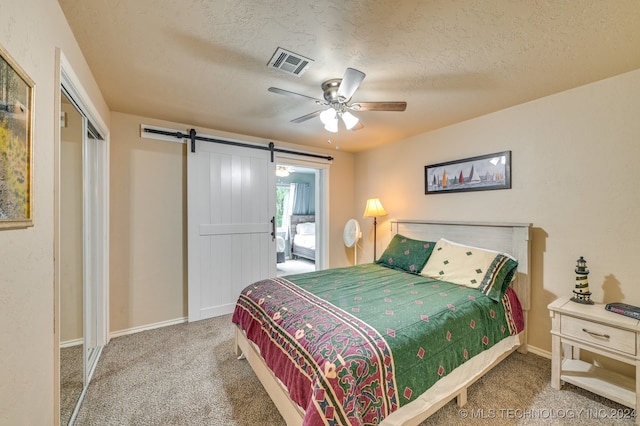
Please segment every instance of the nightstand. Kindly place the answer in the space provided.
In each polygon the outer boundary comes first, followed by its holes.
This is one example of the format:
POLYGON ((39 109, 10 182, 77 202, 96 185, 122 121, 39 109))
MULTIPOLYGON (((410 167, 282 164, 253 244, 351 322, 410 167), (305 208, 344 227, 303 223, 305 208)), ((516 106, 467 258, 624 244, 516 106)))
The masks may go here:
POLYGON ((548 305, 552 322, 552 369, 551 386, 555 389, 560 389, 562 382, 570 383, 634 409, 640 408, 640 354, 639 345, 640 321, 621 315, 606 311, 603 304, 586 305, 570 301, 570 295, 559 299, 548 305), (636 366, 636 379, 633 379, 580 360, 579 355, 580 348, 603 356, 636 366))

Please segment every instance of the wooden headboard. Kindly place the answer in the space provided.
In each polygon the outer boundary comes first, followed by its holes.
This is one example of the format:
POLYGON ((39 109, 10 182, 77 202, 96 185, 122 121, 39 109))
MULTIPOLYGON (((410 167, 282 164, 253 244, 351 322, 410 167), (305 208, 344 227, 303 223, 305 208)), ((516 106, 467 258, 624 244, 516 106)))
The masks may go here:
POLYGON ((290 218, 290 236, 292 240, 296 233, 296 225, 300 223, 304 223, 308 222, 315 223, 315 215, 291 215, 290 218))
POLYGON ((530 235, 532 223, 455 222, 441 221, 396 220, 391 222, 392 233, 398 233, 410 238, 428 241, 436 241, 442 237, 451 241, 477 247, 490 249, 510 254, 518 260, 518 272, 512 285, 517 294, 524 310, 528 311, 531 305, 530 248, 530 235))

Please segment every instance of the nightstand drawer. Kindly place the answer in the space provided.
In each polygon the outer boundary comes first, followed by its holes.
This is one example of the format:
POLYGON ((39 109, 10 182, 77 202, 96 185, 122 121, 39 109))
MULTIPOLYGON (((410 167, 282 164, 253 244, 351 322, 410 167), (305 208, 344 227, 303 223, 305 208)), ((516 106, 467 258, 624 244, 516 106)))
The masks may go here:
POLYGON ((561 331, 563 335, 573 337, 589 343, 620 351, 632 355, 636 355, 636 333, 632 331, 620 329, 602 324, 596 323, 565 315, 562 315, 560 323, 561 331))

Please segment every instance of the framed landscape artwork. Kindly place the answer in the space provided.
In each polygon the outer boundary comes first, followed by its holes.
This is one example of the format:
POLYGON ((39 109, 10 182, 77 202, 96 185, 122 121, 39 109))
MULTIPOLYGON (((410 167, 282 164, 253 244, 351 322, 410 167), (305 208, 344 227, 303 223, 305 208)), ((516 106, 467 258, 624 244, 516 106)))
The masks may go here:
POLYGON ((32 197, 33 177, 33 115, 34 83, 12 58, 4 48, 0 45, 0 229, 33 227, 33 201, 32 197))
POLYGON ((511 150, 501 152, 425 166, 425 194, 506 189, 511 188, 511 150))

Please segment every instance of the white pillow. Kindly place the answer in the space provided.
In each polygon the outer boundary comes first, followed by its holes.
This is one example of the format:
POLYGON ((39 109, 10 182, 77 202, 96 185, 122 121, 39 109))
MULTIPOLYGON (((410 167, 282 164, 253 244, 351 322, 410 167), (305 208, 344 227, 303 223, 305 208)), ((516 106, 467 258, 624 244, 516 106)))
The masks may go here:
POLYGON ((306 235, 311 235, 315 234, 315 223, 311 222, 307 222, 303 223, 300 223, 296 225, 296 232, 297 234, 306 235))
POLYGON ((436 244, 433 251, 421 273, 424 276, 474 288, 478 288, 481 284, 484 277, 496 256, 501 253, 496 251, 474 247, 452 242, 445 239, 440 239, 436 244))
POLYGON ((510 255, 491 250, 468 246, 441 239, 437 242, 431 255, 421 274, 431 278, 446 281, 480 290, 483 294, 495 301, 499 302, 506 292, 517 271, 518 261, 510 255))

